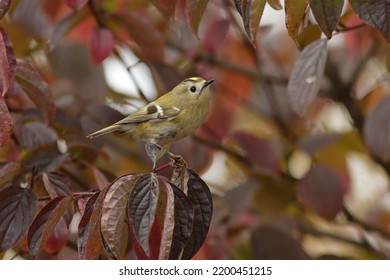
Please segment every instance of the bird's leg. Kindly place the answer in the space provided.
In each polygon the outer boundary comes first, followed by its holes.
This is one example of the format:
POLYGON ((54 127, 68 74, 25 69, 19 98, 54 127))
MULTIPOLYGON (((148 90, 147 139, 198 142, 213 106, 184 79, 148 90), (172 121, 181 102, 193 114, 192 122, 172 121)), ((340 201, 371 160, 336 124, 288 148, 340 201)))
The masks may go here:
MULTIPOLYGON (((179 170, 184 169, 182 168, 187 168, 187 164, 183 158, 182 156, 174 154, 169 151, 172 145, 171 144, 167 144, 167 145, 161 147, 160 145, 156 144, 151 144, 155 147, 153 149, 157 148, 159 152, 153 152, 155 160, 154 163, 159 159, 163 156, 167 156, 170 161, 169 165, 173 167, 174 169, 179 170)), ((163 168, 156 168, 154 164, 153 169, 155 171, 163 169, 167 167, 166 165, 163 165, 163 168)), ((148 152, 148 148, 147 146, 147 150, 148 152)))

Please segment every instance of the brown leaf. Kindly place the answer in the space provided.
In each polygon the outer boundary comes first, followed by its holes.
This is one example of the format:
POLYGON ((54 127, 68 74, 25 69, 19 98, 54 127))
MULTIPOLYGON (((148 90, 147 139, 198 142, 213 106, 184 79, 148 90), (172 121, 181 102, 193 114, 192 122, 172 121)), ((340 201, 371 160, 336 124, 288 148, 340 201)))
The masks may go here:
POLYGON ((41 122, 37 121, 32 121, 23 124, 20 133, 17 134, 19 142, 24 148, 28 149, 32 149, 37 147, 46 145, 55 144, 57 140, 57 134, 54 129, 41 122))
POLYGON ((191 202, 185 194, 179 189, 173 185, 172 187, 174 195, 174 216, 175 214, 174 222, 173 241, 170 252, 169 259, 176 259, 180 258, 182 251, 188 242, 193 230, 194 222, 194 210, 191 202))
POLYGON ((5 101, 1 95, 0 97, 0 147, 2 147, 6 145, 9 141, 11 137, 13 125, 12 119, 10 115, 6 104, 5 101))
POLYGON ((66 197, 57 197, 50 201, 42 208, 34 219, 29 228, 27 238, 27 242, 30 254, 33 256, 37 256, 42 250, 46 242, 59 220, 62 216, 69 205, 74 199, 70 196, 66 197))
POLYGON ((344 0, 310 0, 310 6, 314 16, 324 34, 330 39, 332 37, 332 33, 335 29, 338 23, 344 4, 344 0))
POLYGON ((267 2, 272 8, 276 10, 280 10, 284 8, 283 7, 280 1, 281 0, 267 0, 267 2))
POLYGON ((52 199, 58 196, 68 196, 72 194, 71 185, 69 178, 60 172, 56 171, 52 171, 54 172, 43 173, 42 176, 45 188, 52 199))
MULTIPOLYGON (((72 194, 71 185, 69 178, 60 172, 56 171, 52 171, 54 172, 43 173, 42 178, 45 188, 49 195, 51 199, 53 199, 58 196, 69 196, 72 194)), ((64 215, 65 220, 69 225, 73 217, 74 211, 74 205, 70 204, 64 215)))
POLYGON ((122 236, 124 227, 127 227, 125 221, 126 213, 126 209, 129 197, 129 194, 135 182, 141 175, 135 174, 130 174, 122 176, 112 183, 109 187, 104 198, 103 202, 101 218, 101 234, 111 254, 117 259, 121 259, 123 254, 123 249, 126 245, 122 243, 122 236))
POLYGON ((373 27, 382 33, 389 42, 390 40, 390 6, 388 2, 384 0, 380 1, 364 0, 350 0, 349 2, 355 12, 364 22, 373 27))
POLYGON ((236 7, 241 15, 246 33, 248 37, 254 46, 256 46, 256 36, 264 9, 265 8, 266 0, 234 0, 236 7))
POLYGON ((11 182, 15 175, 16 175, 20 172, 21 168, 21 167, 20 163, 16 162, 8 162, 3 165, 0 165, 0 188, 6 184, 10 182, 11 182))
POLYGON ((103 247, 101 236, 100 227, 100 217, 102 209, 102 206, 106 189, 96 193, 88 199, 86 204, 85 209, 79 224, 78 231, 78 238, 77 242, 80 259, 85 260, 89 260, 98 259, 103 247))
POLYGON ((0 0, 0 19, 4 17, 4 16, 8 11, 11 5, 11 0, 0 0))
POLYGON ((304 19, 305 14, 307 6, 308 6, 306 1, 304 0, 285 0, 286 25, 288 32, 290 36, 294 41, 294 42, 298 43, 299 28, 303 19, 304 19))
POLYGON ((309 255, 305 252, 299 242, 293 238, 290 234, 274 227, 267 225, 262 225, 252 232, 251 242, 253 247, 254 253, 256 259, 265 260, 301 260, 310 259, 309 255))
POLYGON ((171 247, 174 242, 177 242, 173 238, 175 223, 175 216, 174 214, 175 210, 174 197, 174 193, 172 185, 166 180, 160 180, 160 186, 163 186, 166 193, 165 209, 163 225, 162 226, 162 232, 158 260, 168 260, 170 256, 171 247))
POLYGON ((318 40, 310 44, 304 49, 295 63, 288 83, 287 94, 292 108, 298 115, 303 115, 314 100, 318 93, 323 79, 327 57, 327 39, 318 40))
POLYGON ((193 33, 196 35, 198 34, 198 28, 209 1, 207 0, 187 0, 186 3, 185 9, 185 13, 187 17, 187 21, 193 33))
POLYGON ((141 14, 134 11, 122 11, 115 14, 116 19, 123 24, 131 38, 139 47, 138 51, 139 51, 144 55, 144 59, 154 62, 161 62, 163 58, 164 44, 164 39, 161 33, 153 22, 147 17, 141 14))
POLYGON ((182 259, 188 259, 192 258, 201 247, 207 235, 211 221, 213 210, 213 202, 212 197, 210 191, 208 187, 205 183, 193 170, 187 169, 189 175, 188 188, 188 192, 187 197, 191 202, 193 206, 194 212, 194 226, 190 237, 188 242, 185 247, 183 252, 182 259))
POLYGON ((23 237, 35 215, 37 199, 30 187, 22 188, 18 186, 11 185, 11 186, 5 188, 0 191, 0 251, 4 251, 12 247, 23 237))
POLYGON ((54 101, 50 88, 40 75, 36 69, 34 69, 32 65, 22 60, 17 60, 16 69, 16 80, 21 87, 31 99, 37 107, 43 114, 49 122, 53 120, 55 113, 56 109, 54 101))

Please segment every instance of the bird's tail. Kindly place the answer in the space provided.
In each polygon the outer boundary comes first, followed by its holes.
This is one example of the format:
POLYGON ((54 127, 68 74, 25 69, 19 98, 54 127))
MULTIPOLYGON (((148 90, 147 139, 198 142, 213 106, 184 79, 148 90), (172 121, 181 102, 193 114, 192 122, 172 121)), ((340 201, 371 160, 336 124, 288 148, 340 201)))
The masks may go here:
POLYGON ((86 137, 91 139, 95 137, 99 136, 112 132, 119 130, 121 127, 122 126, 118 124, 114 124, 112 125, 107 127, 90 134, 87 136, 86 137))

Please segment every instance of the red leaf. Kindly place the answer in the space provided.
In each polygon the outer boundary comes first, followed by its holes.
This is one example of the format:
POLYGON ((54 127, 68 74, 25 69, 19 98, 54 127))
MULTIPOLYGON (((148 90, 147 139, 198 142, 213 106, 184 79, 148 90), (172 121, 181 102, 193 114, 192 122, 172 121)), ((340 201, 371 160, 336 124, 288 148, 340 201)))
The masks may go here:
POLYGON ((0 251, 4 251, 12 247, 23 237, 35 215, 37 199, 31 188, 23 188, 11 185, 11 186, 5 188, 0 191, 0 251))
POLYGON ((175 13, 176 4, 176 0, 158 0, 159 4, 167 11, 170 17, 173 17, 175 13))
POLYGON ((11 4, 11 0, 0 0, 0 19, 7 13, 9 9, 11 4))
POLYGON ((152 225, 149 237, 149 254, 146 254, 146 253, 141 245, 138 241, 137 237, 134 231, 134 227, 130 224, 130 230, 131 236, 136 254, 138 259, 143 260, 154 260, 158 259, 159 254, 159 250, 161 242, 161 230, 157 220, 155 219, 152 225))
POLYGON ((56 109, 54 101, 50 88, 40 75, 37 70, 32 67, 32 65, 22 60, 17 60, 16 69, 16 79, 18 83, 35 104, 38 107, 49 122, 53 120, 55 113, 56 109))
POLYGON ((131 191, 130 197, 129 199, 128 216, 134 231, 135 236, 147 256, 151 256, 151 253, 149 245, 149 240, 150 234, 155 218, 159 193, 158 179, 155 173, 151 173, 140 177, 135 183, 131 191))
POLYGON ((97 259, 102 251, 103 245, 101 237, 100 228, 100 218, 103 200, 105 194, 105 190, 96 193, 89 198, 86 204, 84 212, 79 224, 78 233, 78 240, 77 242, 79 255, 81 260, 97 259))
POLYGON ((343 209, 343 198, 347 188, 344 182, 336 172, 326 166, 319 165, 314 167, 313 167, 299 183, 298 188, 298 195, 301 201, 304 206, 325 218, 331 220, 335 218, 338 213, 343 209))
POLYGON ((202 42, 206 50, 210 53, 216 53, 223 47, 224 47, 226 37, 229 30, 230 25, 230 21, 225 19, 219 19, 212 22, 208 25, 204 35, 202 39, 202 42))
POLYGON ((0 147, 2 147, 6 145, 9 141, 11 137, 13 124, 12 125, 12 120, 11 115, 10 115, 6 104, 4 99, 0 95, 0 147))
POLYGON ((64 219, 60 217, 60 219, 54 228, 53 232, 52 233, 49 237, 45 245, 45 251, 50 254, 53 254, 58 252, 62 249, 64 248, 68 241, 69 235, 69 231, 66 224, 64 219))
POLYGON ((88 0, 64 0, 67 5, 74 10, 78 10, 85 6, 87 4, 88 0))
POLYGON ((91 52, 93 62, 96 64, 100 64, 103 60, 109 56, 113 49, 115 44, 114 37, 111 31, 107 29, 103 28, 94 28, 91 32, 89 44, 91 52))
POLYGON ((13 89, 15 77, 16 67, 16 60, 12 44, 6 32, 0 27, 0 79, 1 83, 0 84, 2 95, 3 97, 7 91, 12 91, 13 89))
POLYGON ((190 27, 194 34, 198 35, 198 31, 199 25, 203 16, 204 12, 209 1, 207 0, 187 0, 186 2, 185 11, 187 18, 188 23, 190 27))
POLYGON ((67 197, 57 197, 50 201, 42 208, 33 221, 30 226, 27 237, 27 242, 29 250, 31 255, 36 256, 41 252, 45 244, 53 230, 56 225, 73 199, 70 195, 67 197))
POLYGON ((329 39, 332 37, 332 33, 335 29, 339 20, 344 4, 344 0, 310 0, 310 6, 314 16, 320 27, 322 31, 329 39))
POLYGON ((129 174, 130 175, 125 175, 119 178, 111 184, 104 198, 101 217, 101 233, 106 245, 112 255, 117 259, 121 258, 125 244, 122 244, 122 236, 125 225, 126 208, 128 201, 130 192, 136 180, 140 177, 139 175, 129 174))
POLYGON ((295 63, 288 83, 287 95, 292 108, 298 115, 303 115, 314 100, 318 93, 323 79, 327 57, 327 39, 318 40, 306 46, 295 63))

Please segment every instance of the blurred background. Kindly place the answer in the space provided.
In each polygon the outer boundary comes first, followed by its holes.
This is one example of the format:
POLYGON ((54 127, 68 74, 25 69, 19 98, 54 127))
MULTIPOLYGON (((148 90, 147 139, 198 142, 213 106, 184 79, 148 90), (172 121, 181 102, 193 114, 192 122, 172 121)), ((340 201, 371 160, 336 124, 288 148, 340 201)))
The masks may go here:
MULTIPOLYGON (((14 57, 30 62, 45 81, 33 84, 38 93, 34 99, 18 84, 4 96, 13 124, 13 136, 0 149, 0 162, 34 166, 45 171, 61 170, 68 176, 74 190, 95 189, 124 174, 150 171, 151 162, 146 155, 143 144, 115 134, 89 140, 84 136, 116 121, 171 89, 183 79, 195 76, 216 80, 212 85, 213 99, 207 121, 192 136, 175 143, 173 152, 182 155, 190 167, 198 173, 211 189, 214 199, 214 214, 207 239, 195 258, 202 259, 390 259, 390 194, 389 190, 390 150, 389 47, 384 32, 371 23, 364 22, 359 9, 352 9, 348 1, 341 1, 340 14, 327 29, 306 1, 221 1, 164 0, 144 1, 116 0, 14 0, 0 22, 3 35, 2 44, 12 43, 14 57), (67 161, 65 153, 79 162, 67 161)), ((45 249, 50 258, 67 259, 78 258, 76 243, 77 233, 60 222, 45 249)), ((6 260, 23 251, 25 244, 1 254, 6 260)), ((76 213, 72 226, 77 229, 78 218, 76 213)), ((8 54, 0 53, 3 64, 8 54)))

